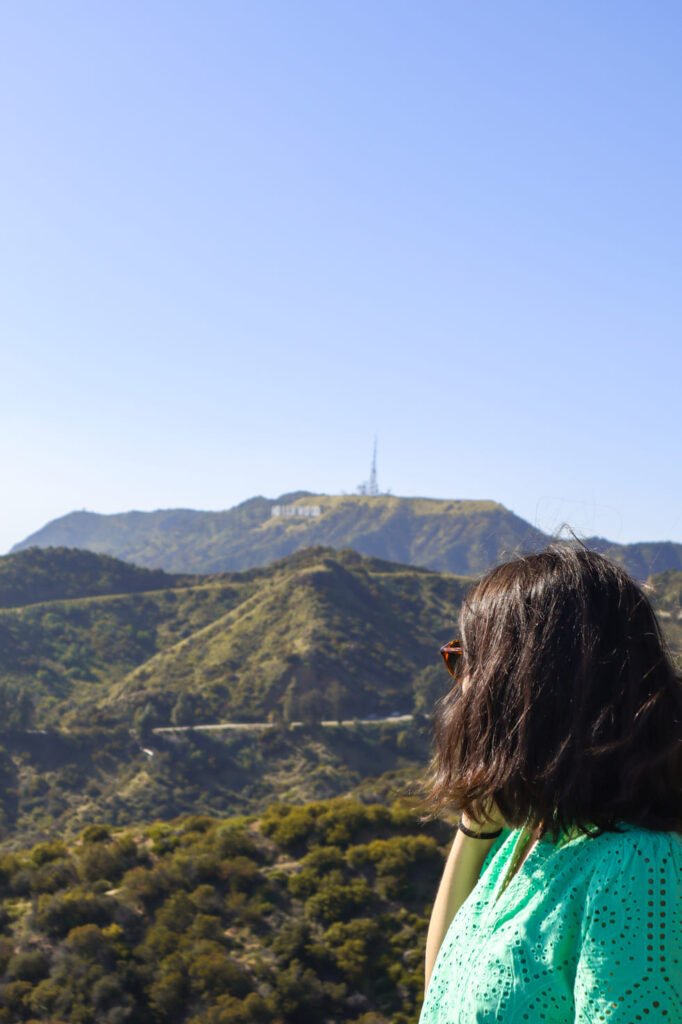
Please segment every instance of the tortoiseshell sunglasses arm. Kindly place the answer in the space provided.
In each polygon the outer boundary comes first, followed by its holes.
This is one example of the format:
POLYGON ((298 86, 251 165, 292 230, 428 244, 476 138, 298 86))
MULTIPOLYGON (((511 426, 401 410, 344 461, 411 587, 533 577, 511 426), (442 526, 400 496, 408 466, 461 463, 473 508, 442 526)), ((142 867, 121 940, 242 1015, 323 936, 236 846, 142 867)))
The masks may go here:
POLYGON ((451 675, 454 676, 456 664, 458 660, 463 654, 462 642, 458 639, 450 641, 440 648, 440 652, 445 662, 447 668, 451 675))

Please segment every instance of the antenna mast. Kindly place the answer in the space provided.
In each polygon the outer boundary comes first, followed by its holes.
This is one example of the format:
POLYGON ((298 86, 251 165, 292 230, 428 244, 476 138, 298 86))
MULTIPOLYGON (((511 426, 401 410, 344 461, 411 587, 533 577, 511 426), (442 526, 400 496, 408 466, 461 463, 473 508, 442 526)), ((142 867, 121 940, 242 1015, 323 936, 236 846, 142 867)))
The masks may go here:
POLYGON ((368 487, 368 494, 372 496, 377 496, 379 492, 377 474, 377 439, 375 435, 372 464, 369 484, 368 487))

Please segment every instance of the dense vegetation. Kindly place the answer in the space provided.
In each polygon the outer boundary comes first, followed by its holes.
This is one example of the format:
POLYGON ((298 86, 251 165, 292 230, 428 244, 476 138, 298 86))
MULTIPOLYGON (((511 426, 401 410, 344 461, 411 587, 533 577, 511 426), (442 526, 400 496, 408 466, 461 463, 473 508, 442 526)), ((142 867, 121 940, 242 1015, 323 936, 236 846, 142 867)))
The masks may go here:
MULTIPOLYGON (((519 550, 532 550, 544 546, 550 538, 497 502, 350 495, 340 496, 315 495, 301 491, 272 500, 257 496, 227 511, 209 512, 182 509, 102 515, 83 511, 71 513, 53 521, 14 547, 15 552, 33 545, 78 547, 109 554, 154 569, 161 567, 170 572, 212 573, 261 566, 306 547, 322 545, 336 549, 351 548, 368 556, 465 575, 476 575, 519 550), (274 505, 319 505, 322 513, 318 518, 272 518, 274 505)), ((619 545, 594 537, 587 542, 622 563, 638 578, 669 569, 682 569, 682 544, 662 543, 619 545)))
POLYGON ((409 803, 398 801, 387 807, 343 798, 300 806, 273 804, 258 818, 227 819, 195 816, 127 831, 92 824, 71 844, 53 840, 0 858, 0 1022, 48 1021, 54 1024, 275 1024, 415 1024, 423 996, 423 961, 428 915, 443 865, 444 845, 452 830, 444 825, 420 826, 409 803))
MULTIPOLYGON (((252 572, 191 579, 171 577, 168 589, 30 603, 0 610, 0 688, 11 694, 30 693, 35 728, 68 727, 133 721, 144 712, 147 724, 164 725, 223 720, 262 721, 269 717, 311 720, 413 711, 417 676, 438 661, 438 648, 451 634, 466 584, 462 579, 362 557, 354 553, 314 549, 252 572)), ((74 553, 65 548, 44 552, 50 558, 53 586, 57 588, 64 567, 65 585, 70 583, 74 553)), ((17 577, 22 560, 28 561, 27 578, 34 579, 34 550, 5 557, 17 577)), ((9 706, 10 717, 0 721, 0 729, 27 726, 26 714, 18 721, 9 706)), ((108 558, 103 569, 112 575, 108 558)))
MULTIPOLYGON (((0 560, 0 574, 27 603, 0 611, 0 843, 8 850, 58 833, 71 837, 89 822, 104 820, 120 826, 197 811, 222 814, 258 812, 272 799, 302 802, 373 788, 378 800, 394 795, 419 775, 430 753, 432 706, 450 685, 436 649, 452 635, 466 580, 324 549, 300 552, 263 570, 209 577, 169 577, 167 589, 138 591, 139 570, 90 553, 54 549, 22 552, 0 560), (246 731, 162 733, 157 728, 234 720, 270 722, 270 728, 246 731), (74 595, 80 555, 84 564, 83 590, 108 580, 110 589, 134 591, 42 601, 46 586, 74 595), (352 719, 411 711, 415 717, 361 726, 352 719)), ((668 572, 651 579, 652 596, 673 649, 682 652, 682 573, 668 572)))
POLYGON ((32 550, 0 559, 19 606, 0 610, 0 817, 0 841, 8 848, 49 836, 56 827, 66 837, 95 819, 122 825, 199 810, 224 814, 257 810, 274 798, 302 801, 341 794, 387 773, 417 774, 429 752, 428 717, 365 725, 321 726, 320 719, 344 720, 414 711, 425 717, 449 684, 436 649, 451 634, 465 580, 323 549, 298 553, 263 570, 201 578, 168 577, 168 588, 139 590, 138 570, 105 557, 66 549, 32 550), (155 728, 234 720, 270 722, 270 729, 251 732, 162 734, 155 728), (83 555, 85 594, 106 580, 116 593, 79 597, 74 594, 75 567, 83 555), (45 583, 68 598, 45 600, 45 583))
POLYGON ((666 571, 651 577, 649 581, 650 595, 672 652, 676 656, 682 671, 682 571, 666 571))
MULTIPOLYGON (((0 943, 0 1023, 129 1024, 416 1024, 422 997, 424 941, 450 829, 447 824, 419 825, 416 782, 430 754, 432 705, 450 684, 436 650, 452 634, 467 580, 328 549, 305 550, 264 569, 202 577, 178 577, 139 569, 105 556, 66 549, 28 550, 0 560, 0 943), (208 718, 268 721, 265 727, 215 733, 181 729, 208 718), (359 718, 405 711, 412 715, 362 724, 359 718)), ((673 652, 682 651, 682 572, 667 571, 647 582, 673 652)))
POLYGON ((281 726, 254 731, 190 732, 178 734, 151 734, 142 739, 124 725, 115 729, 95 729, 46 734, 12 734, 4 736, 5 751, 0 754, 0 845, 5 849, 15 849, 54 835, 73 837, 88 823, 103 821, 123 826, 190 813, 232 814, 258 812, 274 799, 298 803, 355 792, 364 799, 383 801, 410 792, 428 757, 431 730, 426 720, 404 721, 338 727, 304 726, 296 728, 281 726))
POLYGON ((154 571, 124 562, 118 559, 84 550, 63 548, 47 549, 32 546, 20 555, 0 558, 0 608, 17 607, 48 601, 125 593, 129 594, 170 588, 191 582, 191 577, 172 576, 160 570, 154 571))

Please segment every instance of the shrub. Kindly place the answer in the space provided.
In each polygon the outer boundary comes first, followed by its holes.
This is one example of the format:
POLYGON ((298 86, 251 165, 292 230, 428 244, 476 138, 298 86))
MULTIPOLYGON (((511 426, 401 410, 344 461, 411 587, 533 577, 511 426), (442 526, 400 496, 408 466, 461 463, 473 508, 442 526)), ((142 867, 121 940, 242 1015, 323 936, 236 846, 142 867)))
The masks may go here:
POLYGON ((35 926, 51 937, 60 938, 66 935, 71 929, 84 924, 96 924, 101 926, 111 923, 115 909, 115 903, 110 897, 90 895, 79 890, 72 890, 65 893, 40 897, 35 922, 35 926))
POLYGON ((9 982, 3 985, 2 992, 2 1004, 5 1009, 13 1012, 16 1016, 8 1016, 4 1019, 9 1023, 26 1018, 23 1011, 30 1006, 30 999, 32 987, 32 983, 24 980, 18 980, 13 982, 9 982))
POLYGON ((260 860, 260 854, 255 844, 242 825, 236 826, 228 824, 217 829, 212 837, 214 846, 219 855, 224 858, 232 858, 238 856, 244 856, 254 860, 260 860))
POLYGON ((188 952, 189 956, 189 966, 188 973, 193 990, 200 995, 204 995, 226 992, 238 998, 244 998, 253 988, 247 971, 227 954, 224 946, 214 941, 202 940, 193 944, 188 952))
POLYGON ((348 922, 334 922, 325 932, 324 941, 328 946, 339 970, 355 985, 361 985, 367 977, 370 962, 376 961, 376 952, 384 946, 379 925, 373 918, 357 918, 348 922))
POLYGON ((311 937, 311 929, 308 922, 297 919, 289 919, 277 931, 272 941, 271 946, 272 951, 285 962, 289 962, 294 959, 305 960, 311 937))
POLYGON ((124 836, 119 840, 105 845, 103 840, 85 844, 78 859, 78 869, 82 879, 93 882, 99 879, 105 879, 114 884, 120 879, 124 872, 135 865, 137 861, 137 846, 130 836, 124 836))
POLYGON ((56 841, 37 844, 32 850, 29 857, 36 866, 40 866, 56 860, 64 858, 68 856, 68 851, 63 842, 56 841))
POLYGON ((340 920, 345 921, 352 917, 356 912, 361 911, 366 914, 375 902, 374 894, 366 880, 362 878, 355 878, 348 885, 340 884, 336 878, 326 879, 322 887, 308 899, 305 906, 307 916, 314 918, 318 918, 327 923, 340 920))
POLYGON ((185 968, 181 957, 176 954, 167 957, 161 962, 160 967, 149 990, 149 1003, 157 1018, 161 1020, 170 1022, 180 1019, 186 1004, 189 988, 185 968))
POLYGON ((65 858, 54 860, 49 860, 36 870, 32 882, 32 890, 36 893, 52 893, 73 885, 77 880, 77 872, 74 864, 70 859, 65 858))
POLYGON ((172 885, 165 869, 161 866, 151 869, 138 866, 130 869, 126 872, 121 881, 121 887, 130 899, 141 902, 148 908, 163 898, 169 891, 172 885))
POLYGON ((267 809, 261 821, 261 828, 264 834, 268 836, 278 845, 291 852, 303 850, 306 842, 315 831, 315 815, 310 807, 291 807, 278 805, 267 809))
POLYGON ((106 937, 98 926, 93 924, 86 924, 74 928, 70 930, 64 941, 64 948, 76 954, 83 960, 91 960, 104 966, 113 967, 115 959, 108 941, 106 937))
POLYGON ((52 1016, 52 1012, 57 1002, 63 994, 63 989, 59 982, 52 978, 46 978, 32 986, 29 1003, 32 1012, 50 1020, 58 1020, 52 1016))
POLYGON ((91 824, 85 828, 81 835, 82 843, 94 843, 105 842, 111 839, 111 831, 108 826, 101 824, 91 824))
POLYGON ((220 895, 216 888, 212 885, 206 884, 202 884, 189 894, 190 899, 197 909, 205 913, 210 913, 219 911, 222 907, 222 900, 220 895))
POLYGON ((226 994, 219 996, 213 1006, 190 1019, 189 1024, 268 1024, 277 1020, 282 1020, 280 1016, 275 1017, 267 1002, 260 996, 252 992, 242 1000, 226 994))
POLYGON ((172 895, 168 898, 158 912, 156 918, 156 927, 165 927, 174 932, 183 932, 187 930, 197 912, 196 908, 185 892, 180 892, 172 895))
POLYGON ((23 981, 35 983, 46 977, 49 972, 49 961, 43 950, 31 950, 18 953, 11 957, 7 965, 7 976, 12 981, 23 981))

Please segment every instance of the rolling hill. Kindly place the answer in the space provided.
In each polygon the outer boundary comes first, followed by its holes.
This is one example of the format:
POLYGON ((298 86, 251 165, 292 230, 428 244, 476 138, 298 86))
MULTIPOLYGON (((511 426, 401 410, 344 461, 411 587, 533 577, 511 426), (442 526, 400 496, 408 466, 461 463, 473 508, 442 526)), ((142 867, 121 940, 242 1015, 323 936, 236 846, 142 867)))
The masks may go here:
POLYGON ((273 799, 302 801, 340 795, 370 782, 381 799, 418 775, 429 754, 429 710, 449 685, 437 648, 451 633, 467 580, 328 549, 305 550, 263 569, 204 577, 141 577, 136 569, 102 556, 65 549, 20 552, 0 559, 0 595, 7 606, 0 611, 0 844, 11 847, 55 834, 72 835, 90 821, 126 824, 185 813, 241 813, 260 809, 273 799), (224 720, 252 721, 268 718, 272 725, 255 731, 156 733, 154 727, 224 720), (423 712, 413 719, 323 728, 319 718, 378 716, 414 709, 423 712), (83 555, 82 597, 73 586, 74 568, 83 555), (69 595, 45 600, 48 580, 50 592, 69 595), (151 589, 138 589, 145 578, 151 589))
MULTIPOLYGON (((438 655, 439 644, 451 637, 468 579, 324 548, 301 551, 262 569, 209 576, 159 576, 104 556, 66 549, 29 550, 0 558, 0 666, 0 844, 15 846, 55 834, 72 835, 89 822, 102 821, 122 825, 186 813, 253 813, 274 799, 301 802, 357 791, 387 800, 412 784, 427 763, 431 739, 429 718, 436 700, 451 684, 438 655), (158 733, 155 728, 225 721, 264 721, 270 726, 252 731, 158 733), (352 719, 390 715, 414 711, 411 721, 393 717, 364 725, 352 719), (337 727, 338 717, 352 720, 337 727)), ((671 645, 679 653, 682 648, 682 572, 670 571, 650 579, 652 597, 671 645)))
POLYGON ((206 720, 264 720, 269 714, 348 717, 413 710, 415 677, 438 659, 438 647, 451 634, 466 582, 460 578, 322 548, 303 551, 261 570, 203 577, 149 576, 149 589, 140 590, 145 572, 103 556, 63 549, 31 550, 0 558, 0 653, 0 680, 6 690, 30 692, 35 708, 35 724, 40 727, 108 720, 131 721, 137 709, 150 704, 158 724, 169 724, 176 703, 185 704, 175 715, 206 720), (72 567, 80 559, 84 561, 83 596, 75 596, 72 567), (94 578, 100 586, 105 571, 111 592, 91 594, 94 578), (68 598, 43 599, 47 574, 52 592, 69 594, 68 598), (101 562, 99 576, 92 562, 101 562))
MULTIPOLYGON (((364 555, 460 575, 477 575, 517 551, 535 550, 549 542, 547 536, 497 502, 354 495, 328 496, 299 491, 274 500, 255 497, 229 510, 213 512, 181 509, 102 515, 87 511, 73 512, 51 522, 12 548, 13 553, 32 547, 69 546, 111 555, 143 567, 177 573, 211 573, 243 570, 264 565, 306 547, 323 546, 341 550, 349 547, 364 555)), ((588 539, 589 545, 608 554, 639 578, 668 569, 682 570, 682 544, 662 542, 619 545, 597 537, 588 539)))

